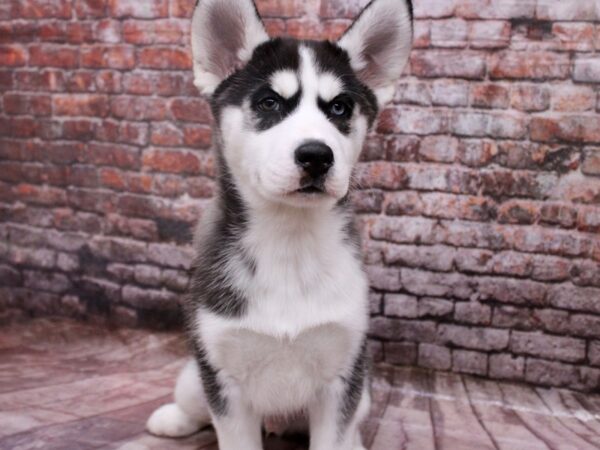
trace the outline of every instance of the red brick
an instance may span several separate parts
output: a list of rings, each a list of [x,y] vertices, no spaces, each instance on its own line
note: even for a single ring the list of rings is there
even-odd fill
[[[573,115],[563,115],[565,116],[537,117],[533,118],[531,124],[531,139],[535,141],[546,142],[550,142],[563,141],[575,143],[591,143],[600,142],[600,117],[593,116]]]
[[[496,109],[504,109],[508,107],[509,103],[509,88],[505,86],[496,84],[483,84],[479,85],[475,85],[471,90],[472,105],[476,107]]]
[[[582,172],[588,175],[600,175],[600,148],[586,148],[583,154]]]
[[[88,94],[90,95],[80,94],[76,95],[58,95],[53,98],[53,103],[54,113],[58,115],[79,116],[86,116],[103,117],[107,115],[109,110],[108,99],[106,96]]]
[[[133,48],[129,46],[119,45],[113,45],[109,46],[101,45],[102,46],[82,47],[81,52],[81,64],[83,67],[98,68],[125,69],[130,69],[134,67],[135,63],[135,53]]]
[[[200,160],[196,154],[185,151],[167,150],[151,149],[144,152],[142,162],[144,167],[155,171],[173,173],[184,173],[191,174],[206,173],[207,169],[204,162]]]
[[[586,0],[572,0],[568,3],[562,2],[539,2],[537,6],[536,17],[542,20],[560,21],[561,20],[567,21],[576,20],[589,20],[595,18],[596,14],[594,2],[590,2]]]
[[[373,162],[375,163],[363,163],[358,166],[356,176],[356,182],[363,188],[399,189],[406,186],[407,176],[404,170],[400,165],[394,164]]]
[[[417,49],[426,48],[430,47],[431,41],[431,22],[427,20],[415,20],[413,23],[413,48]]]
[[[451,17],[455,11],[456,0],[448,0],[444,1],[434,0],[422,0],[418,2],[414,2],[414,14],[415,18],[438,18]]]
[[[498,221],[501,223],[526,224],[532,224],[536,222],[539,216],[539,208],[536,204],[529,201],[511,200],[501,205],[498,210]]]
[[[168,16],[168,0],[146,0],[142,2],[135,0],[108,0],[109,13],[114,17],[122,18],[123,17],[132,17],[146,19],[154,19]]]
[[[70,19],[72,14],[71,5],[71,1],[67,0],[57,0],[50,2],[43,0],[20,0],[16,3],[17,7],[13,13],[17,17],[29,19],[46,19],[51,18]]]
[[[91,42],[93,39],[93,31],[90,23],[83,23],[52,22],[41,24],[39,27],[38,34],[42,41],[49,42],[79,44],[85,42]]]
[[[571,228],[576,224],[577,212],[575,208],[569,205],[547,203],[542,206],[540,213],[540,220],[545,223],[556,225],[559,225],[566,228]]]
[[[510,22],[504,21],[495,21],[488,20],[484,21],[472,21],[470,24],[469,39],[470,47],[478,49],[495,49],[507,47],[510,43],[511,31],[511,26]]]
[[[435,47],[458,48],[462,48],[467,45],[468,35],[468,23],[461,19],[449,19],[445,20],[437,20],[432,22],[431,27],[431,44]]]
[[[511,94],[511,107],[523,111],[534,112],[547,110],[550,106],[550,92],[549,87],[537,85],[514,85]]]
[[[173,72],[151,71],[138,71],[125,74],[123,80],[123,84],[125,92],[138,95],[154,95],[169,96],[184,95],[195,96],[198,92],[192,81],[192,74]]]
[[[562,111],[573,112],[593,110],[595,109],[595,92],[591,87],[583,86],[558,86],[553,90],[552,101],[552,108],[556,111]]]
[[[334,20],[319,21],[315,19],[305,18],[301,18],[299,19],[291,19],[286,21],[286,34],[297,39],[307,39],[320,40],[324,39],[333,40],[337,40],[345,32],[349,25],[346,21]]]
[[[461,163],[471,167],[482,167],[492,163],[498,153],[498,148],[495,142],[491,141],[473,140],[466,140],[462,139],[458,148],[458,158]]]
[[[189,37],[189,23],[186,21],[182,21],[170,19],[147,21],[137,20],[128,20],[123,23],[122,32],[124,41],[128,43],[140,45],[157,44],[187,44]]]
[[[16,88],[20,90],[33,91],[64,91],[64,76],[63,72],[52,69],[47,70],[23,71],[16,71],[14,76]]]
[[[178,146],[183,144],[183,133],[181,129],[175,125],[169,122],[153,123],[150,138],[150,143],[154,145],[163,146]]]
[[[183,127],[184,137],[184,145],[197,148],[202,148],[206,149],[210,147],[212,143],[212,131],[210,127],[202,125],[186,125]]]
[[[80,162],[88,164],[93,164],[99,166],[105,165],[124,168],[136,169],[140,167],[140,157],[138,149],[130,146],[115,144],[103,144],[96,143],[88,145],[85,153],[80,158]]]
[[[51,114],[51,101],[50,96],[44,95],[12,94],[4,94],[4,111],[9,114],[26,114],[38,116],[46,116]]]
[[[434,51],[423,51],[417,50],[412,52],[410,60],[411,72],[415,75],[420,77],[429,78],[448,77],[452,78],[483,79],[486,71],[486,63],[484,54],[465,51],[457,52],[444,50]]]
[[[600,62],[597,58],[589,56],[576,56],[574,64],[573,74],[573,78],[575,81],[595,83],[600,83]]]
[[[172,17],[191,18],[196,4],[196,0],[170,0],[170,14]]]
[[[152,47],[150,48],[144,48],[138,51],[137,55],[139,67],[145,68],[166,69],[192,69],[191,53],[187,50],[176,48],[158,48]]]
[[[310,10],[314,12],[312,3],[302,0],[263,0],[259,2],[258,6],[261,16],[268,17],[290,17],[301,16]]]
[[[283,19],[269,18],[263,18],[263,23],[268,35],[272,37],[278,37],[286,35],[286,23]]]
[[[115,118],[131,120],[165,120],[167,113],[167,108],[166,101],[162,99],[139,97],[118,96],[112,99],[111,104],[111,113]]]
[[[10,46],[2,45],[0,48],[0,65],[5,66],[22,66],[26,64],[27,60],[27,51],[23,47],[14,45]]]
[[[582,208],[579,210],[578,223],[578,229],[582,231],[593,233],[600,233],[600,211],[596,208]]]
[[[467,106],[469,99],[469,85],[465,82],[457,80],[435,80],[431,87],[431,98],[434,105],[450,106],[454,107],[459,106]]]
[[[35,66],[69,68],[77,67],[79,60],[79,54],[78,50],[71,48],[67,48],[62,46],[45,44],[47,45],[37,45],[29,47],[30,64]]]
[[[593,24],[554,23],[552,29],[552,33],[555,35],[559,42],[559,49],[562,50],[585,51],[593,51],[594,49],[595,28]]]
[[[48,186],[38,186],[22,183],[15,187],[16,193],[21,201],[34,204],[57,206],[66,204],[66,194],[64,190]]]
[[[496,216],[496,214],[494,202],[484,197],[466,196],[441,193],[424,193],[420,196],[422,204],[422,212],[424,216],[430,217],[451,219],[456,218],[479,221],[488,221]]]
[[[368,4],[368,0],[350,0],[341,2],[337,0],[321,0],[320,16],[326,18],[353,18],[357,16],[364,7]],[[278,3],[283,1],[281,0],[277,0]]]
[[[379,120],[378,131],[384,133],[400,133],[421,134],[423,135],[445,133],[448,129],[448,118],[444,111],[432,109],[420,108],[410,108],[388,108],[383,111]]]
[[[535,12],[536,6],[535,2],[518,0],[504,0],[500,3],[490,0],[457,0],[456,13],[457,16],[473,19],[531,19],[535,17]]]
[[[458,140],[455,138],[444,136],[427,136],[422,140],[419,151],[419,154],[421,158],[427,161],[440,162],[454,162],[458,148]]]
[[[490,61],[489,74],[492,79],[534,79],[538,80],[555,79],[563,79],[568,77],[570,72],[570,60],[569,55],[549,52],[515,52],[508,51],[491,55]]]
[[[106,16],[106,0],[75,0],[75,10],[78,18],[98,18]]]
[[[121,73],[113,71],[76,71],[70,73],[66,83],[66,90],[70,92],[92,92],[115,93],[121,93]]]
[[[35,40],[39,34],[39,27],[36,23],[30,22],[15,22],[0,24],[0,44],[11,44],[31,42]]]
[[[211,117],[210,109],[206,101],[199,99],[176,98],[171,101],[170,108],[171,113],[174,119],[189,122],[210,123]]]
[[[110,120],[102,122],[95,127],[95,138],[101,141],[116,142],[137,145],[144,145],[148,143],[148,124],[144,123],[130,122],[118,122]]]

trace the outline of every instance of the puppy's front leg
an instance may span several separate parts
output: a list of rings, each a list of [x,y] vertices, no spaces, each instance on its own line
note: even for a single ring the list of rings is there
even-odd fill
[[[370,402],[369,392],[365,387],[364,379],[360,379],[360,384],[351,385],[347,380],[338,379],[323,390],[309,409],[310,431],[310,450],[364,450],[359,429],[360,424],[368,413]]]
[[[262,450],[261,418],[245,403],[237,389],[227,389],[226,399],[227,403],[226,409],[218,414],[213,412],[212,415],[212,422],[217,434],[219,450]]]

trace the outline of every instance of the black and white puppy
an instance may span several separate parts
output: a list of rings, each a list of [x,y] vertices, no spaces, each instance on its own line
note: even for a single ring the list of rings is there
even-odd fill
[[[368,131],[380,107],[393,98],[395,86],[408,57],[412,41],[412,11],[410,0],[373,0],[339,41],[302,41],[268,37],[252,0],[199,0],[192,19],[192,42],[195,82],[200,91],[210,95],[215,122],[215,145],[219,171],[218,192],[211,210],[205,214],[196,234],[197,252],[186,309],[187,328],[195,356],[182,371],[175,389],[175,402],[156,409],[146,424],[152,434],[167,436],[189,435],[212,421],[217,432],[220,450],[261,450],[261,425],[266,417],[306,414],[308,418],[311,450],[363,450],[358,426],[369,411],[370,400],[366,370],[365,343],[368,321],[368,283],[362,267],[348,196],[353,170]]]

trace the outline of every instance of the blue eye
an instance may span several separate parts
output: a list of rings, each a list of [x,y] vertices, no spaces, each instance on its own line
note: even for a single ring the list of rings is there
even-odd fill
[[[335,116],[342,116],[346,114],[348,110],[348,107],[343,103],[339,101],[334,101],[330,106],[330,113]]]
[[[278,111],[280,106],[280,104],[278,100],[272,97],[268,97],[264,99],[258,104],[258,106],[260,110],[268,112],[273,111]]]

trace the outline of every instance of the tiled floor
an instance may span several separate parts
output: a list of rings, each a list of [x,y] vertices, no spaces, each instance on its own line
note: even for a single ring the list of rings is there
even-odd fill
[[[175,440],[154,438],[144,431],[144,422],[153,408],[170,399],[174,379],[184,360],[185,347],[179,335],[163,333],[159,334],[136,330],[113,330],[61,320],[38,320],[0,328],[0,449],[121,449],[126,450],[163,449],[217,449],[215,437],[210,428],[188,438]],[[537,389],[439,373],[435,374],[414,370],[378,367],[373,385],[374,403],[370,420],[365,426],[365,439],[371,449],[382,450],[462,450],[505,449],[509,450],[562,449],[600,449],[600,397],[555,390]],[[296,441],[270,438],[265,445],[270,450],[298,450],[306,447]]]

